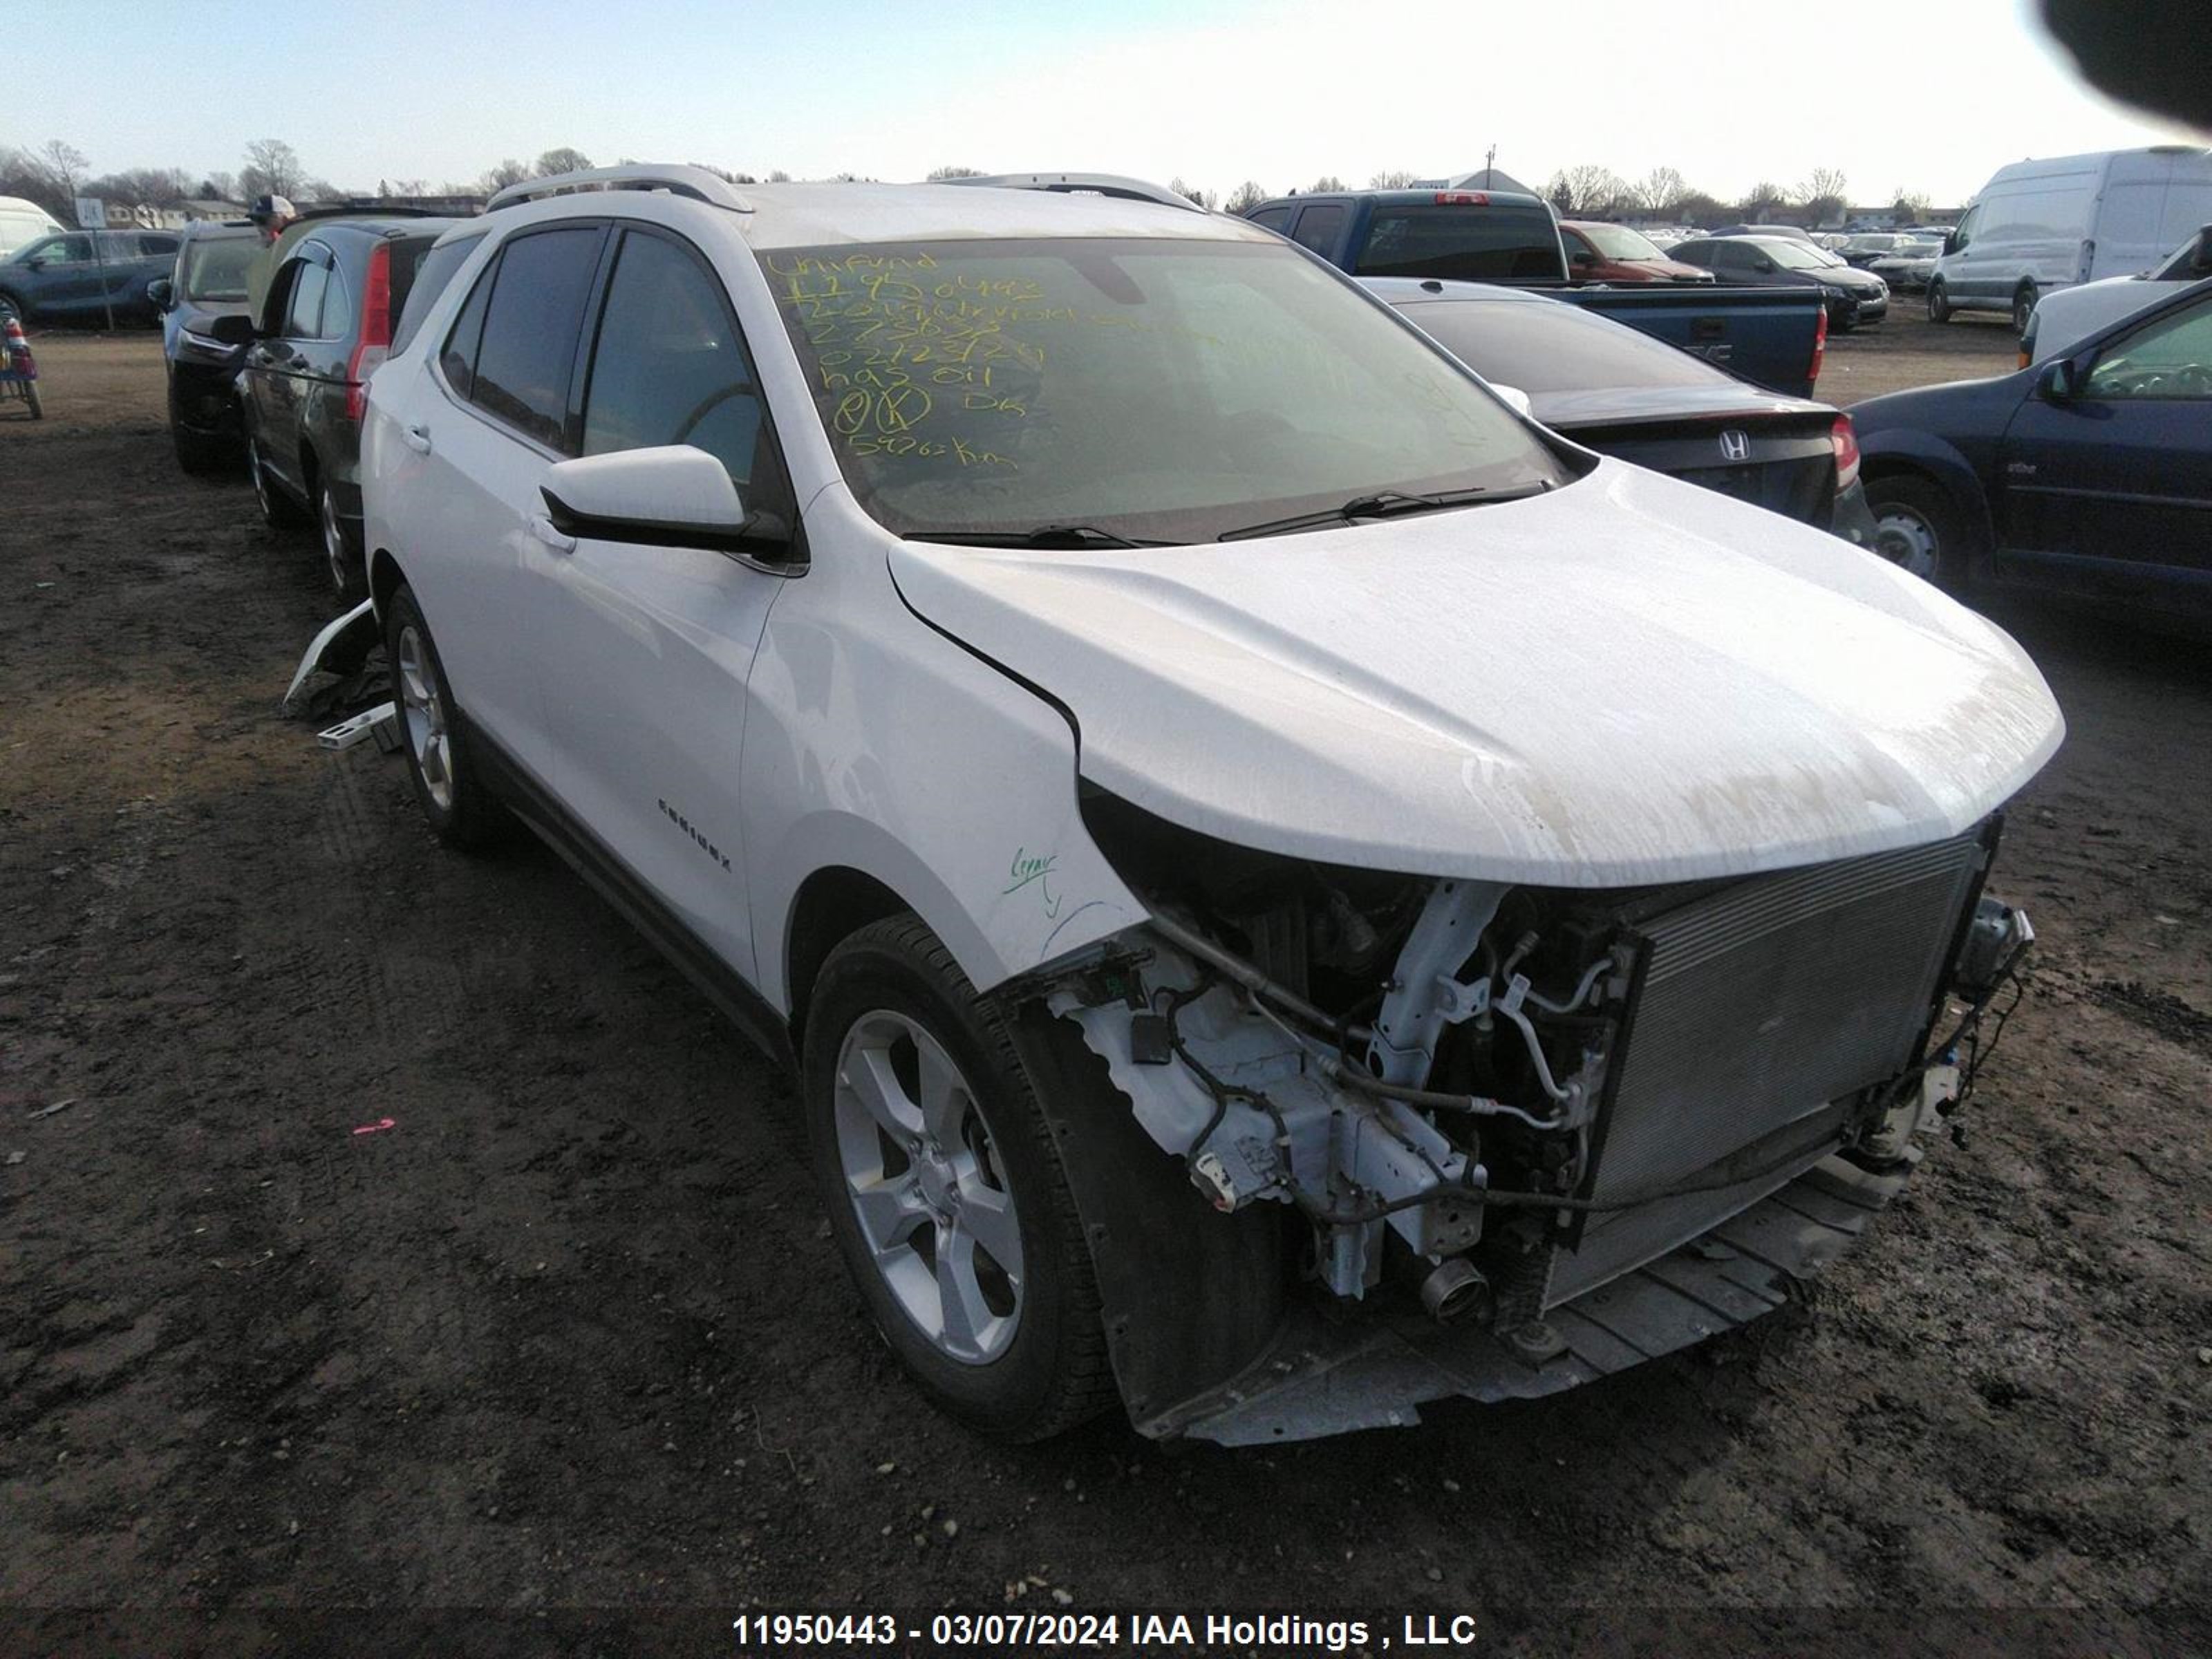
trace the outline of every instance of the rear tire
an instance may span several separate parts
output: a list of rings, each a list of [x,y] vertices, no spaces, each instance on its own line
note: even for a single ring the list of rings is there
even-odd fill
[[[805,1013],[801,1094],[812,1164],[840,1251],[878,1330],[921,1391],[944,1412],[982,1433],[1009,1442],[1034,1442],[1068,1431],[1118,1399],[1106,1346],[1093,1262],[1036,1084],[1019,1055],[1007,1012],[976,994],[949,953],[917,917],[905,914],[865,927],[832,950]]]
[[[24,384],[24,398],[33,420],[43,420],[43,407],[40,388],[35,381],[30,381]]]
[[[1928,319],[1931,323],[1941,325],[1948,323],[1954,313],[1946,287],[1941,279],[1931,279],[1927,290],[1926,304]]]
[[[2033,283],[2024,284],[2014,295],[2011,313],[2012,325],[2016,337],[2024,339],[2028,331],[2033,311],[2039,297],[2038,291]]]
[[[319,481],[316,489],[316,518],[326,574],[337,597],[350,606],[367,596],[366,570],[362,554],[337,507],[334,492],[327,481]]]
[[[1949,492],[1931,479],[1905,472],[1868,480],[1865,488],[1868,501],[1881,533],[1875,550],[1908,572],[1953,593],[1964,590],[1969,565],[1968,520]]]
[[[442,843],[459,850],[481,852],[504,839],[512,821],[477,765],[470,732],[455,703],[426,621],[410,588],[403,584],[395,590],[386,607],[386,647],[410,781],[432,831]]]

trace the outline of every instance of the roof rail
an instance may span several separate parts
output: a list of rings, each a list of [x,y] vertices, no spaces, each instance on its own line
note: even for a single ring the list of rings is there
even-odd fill
[[[1172,189],[1132,177],[1106,173],[1030,173],[953,177],[934,181],[951,185],[1035,190],[1065,194],[1082,193],[1146,202],[1203,213],[1208,211],[1204,206]]]
[[[752,212],[753,204],[726,180],[704,168],[693,166],[629,163],[614,167],[586,169],[525,180],[494,193],[484,210],[490,212],[552,194],[592,189],[652,191],[659,190],[738,212]]]

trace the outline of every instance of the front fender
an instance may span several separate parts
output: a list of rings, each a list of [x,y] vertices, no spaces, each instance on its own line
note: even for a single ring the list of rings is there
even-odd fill
[[[1969,459],[1947,439],[1921,428],[1898,428],[1860,435],[1863,476],[1870,482],[1883,476],[1903,472],[1917,472],[1942,485],[1966,515],[1984,553],[1996,544],[1994,522],[1980,475]]]

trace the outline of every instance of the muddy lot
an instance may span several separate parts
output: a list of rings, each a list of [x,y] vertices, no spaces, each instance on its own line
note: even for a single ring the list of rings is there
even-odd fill
[[[1863,1653],[1971,1633],[2014,1651],[2182,1652],[2176,1620],[2212,1601],[2212,664],[2204,647],[2026,609],[2004,612],[2057,688],[2071,736],[2014,811],[1997,884],[2030,907],[2044,939],[2037,978],[1988,1072],[1963,1145],[1941,1145],[1884,1224],[1794,1308],[1733,1339],[1536,1405],[1432,1409],[1421,1428],[1255,1453],[1162,1452],[1115,1422],[1021,1451],[976,1443],[919,1402],[862,1322],[805,1182],[786,1083],[550,854],[527,846],[478,861],[434,847],[394,757],[324,752],[274,704],[326,605],[308,545],[262,529],[243,481],[189,482],[168,453],[156,341],[45,336],[46,422],[0,422],[0,1644],[6,1652],[79,1650],[78,1608],[114,1608],[137,1652],[285,1646],[252,1608],[465,1609],[447,1651],[725,1651],[735,1609],[1098,1607],[1480,1610],[1487,1651],[1535,1651],[1664,1628],[1719,1654],[1758,1608]],[[1905,316],[1832,348],[1827,397],[2006,368],[2002,325],[1933,330]],[[376,1613],[347,1627],[368,1651],[412,1648]],[[629,1640],[576,1609],[628,1610]]]

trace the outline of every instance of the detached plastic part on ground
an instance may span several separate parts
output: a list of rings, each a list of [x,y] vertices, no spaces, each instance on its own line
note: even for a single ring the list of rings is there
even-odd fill
[[[319,732],[319,741],[326,748],[341,750],[374,738],[386,753],[398,747],[397,710],[388,696],[389,679],[378,645],[373,602],[366,599],[325,625],[310,642],[280,703],[279,712],[284,719],[321,720],[351,710],[350,716]]]

